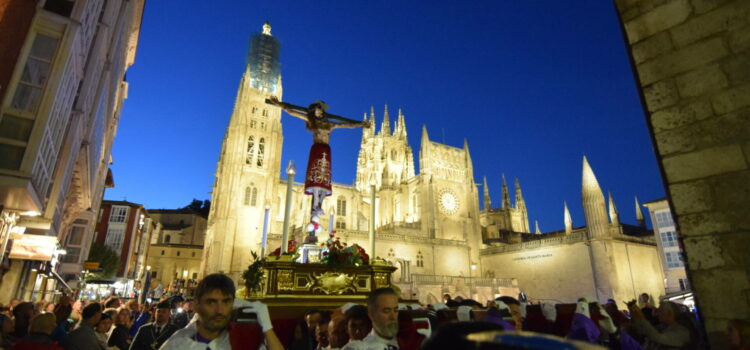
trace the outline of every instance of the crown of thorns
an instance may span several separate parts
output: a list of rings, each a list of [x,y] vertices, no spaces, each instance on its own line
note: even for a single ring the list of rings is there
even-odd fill
[[[325,103],[326,102],[319,100],[317,100],[311,104],[310,107],[318,106],[325,111],[326,110],[330,107]]]

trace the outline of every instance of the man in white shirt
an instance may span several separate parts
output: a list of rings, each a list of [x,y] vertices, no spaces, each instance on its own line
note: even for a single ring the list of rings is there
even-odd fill
[[[399,348],[396,336],[398,332],[398,295],[392,288],[381,288],[375,290],[369,295],[367,300],[368,314],[373,326],[372,331],[362,341],[351,341],[341,350],[398,350]]]
[[[194,306],[198,316],[184,328],[173,334],[161,348],[163,350],[227,350],[232,349],[229,333],[229,327],[233,307],[242,307],[243,311],[255,313],[263,334],[266,348],[270,350],[283,350],[283,346],[273,331],[271,322],[267,307],[258,301],[250,302],[243,300],[235,300],[235,286],[233,281],[227,276],[223,274],[209,274],[198,285],[195,291],[195,301]]]

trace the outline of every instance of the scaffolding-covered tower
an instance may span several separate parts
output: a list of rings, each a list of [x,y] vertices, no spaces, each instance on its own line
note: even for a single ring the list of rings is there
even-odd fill
[[[247,57],[247,64],[251,74],[250,86],[262,91],[275,94],[279,88],[280,74],[280,65],[279,61],[280,53],[280,44],[278,40],[271,35],[271,27],[269,22],[265,22],[262,33],[253,35],[250,40],[250,46],[249,53]]]

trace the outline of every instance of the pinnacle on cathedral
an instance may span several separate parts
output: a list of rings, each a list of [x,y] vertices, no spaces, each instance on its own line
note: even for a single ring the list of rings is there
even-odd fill
[[[594,173],[585,155],[583,158],[582,183],[582,201],[586,223],[592,238],[598,236],[608,235],[609,230],[609,220],[607,214],[605,198]]]
[[[389,117],[388,106],[386,103],[384,110],[384,118],[381,125],[380,136],[391,136],[390,122]]]
[[[406,138],[407,134],[405,122],[405,117],[402,112],[401,108],[398,109],[398,114],[397,129],[394,133],[395,135],[400,137],[402,138]]]
[[[646,225],[642,210],[639,203],[637,196],[635,198],[635,203],[636,219],[640,227],[645,227]]]
[[[483,177],[483,181],[484,209],[485,211],[489,211],[491,208],[491,201],[489,191],[489,189],[486,176]]]
[[[609,213],[610,222],[614,225],[619,225],[619,219],[618,212],[613,199],[611,192],[608,192],[608,203],[609,209],[608,213]]]
[[[565,230],[566,234],[570,234],[572,231],[572,227],[573,223],[571,215],[566,201],[564,201],[564,222]]]
[[[521,188],[520,183],[518,178],[516,178],[515,181],[515,204],[516,208],[525,208],[525,201],[523,197]]]
[[[509,209],[511,207],[509,193],[507,184],[506,179],[504,174],[502,174],[502,204],[501,208],[505,209]]]

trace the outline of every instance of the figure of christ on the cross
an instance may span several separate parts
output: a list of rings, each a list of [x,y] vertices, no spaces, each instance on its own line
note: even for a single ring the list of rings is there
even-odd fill
[[[332,194],[331,177],[331,150],[329,144],[330,132],[335,129],[344,128],[371,127],[370,122],[361,122],[326,113],[327,105],[321,101],[317,101],[306,108],[282,102],[272,96],[270,99],[266,99],[266,103],[280,107],[290,115],[304,120],[306,128],[313,134],[313,144],[310,151],[305,179],[305,193],[312,196],[311,216],[319,216],[323,214],[322,205],[323,199]]]

